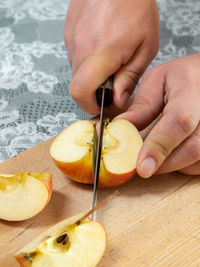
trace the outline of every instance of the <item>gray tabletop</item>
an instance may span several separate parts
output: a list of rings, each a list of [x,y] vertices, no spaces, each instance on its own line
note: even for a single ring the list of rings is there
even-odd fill
[[[66,126],[76,120],[88,118],[88,115],[81,111],[72,100],[68,92],[71,76],[71,72],[67,57],[67,53],[63,41],[63,34],[64,20],[68,5],[69,0],[0,0],[0,161],[5,160],[57,134]],[[173,59],[194,53],[200,52],[200,0],[159,0],[158,3],[160,12],[161,28],[160,50],[151,65],[154,66]]]

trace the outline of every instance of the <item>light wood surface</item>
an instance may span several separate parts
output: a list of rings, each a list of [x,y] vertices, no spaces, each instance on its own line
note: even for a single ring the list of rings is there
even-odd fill
[[[136,267],[149,266],[156,267],[175,266],[179,267],[200,266],[200,176],[185,176],[177,173],[167,174],[168,175],[155,176],[150,179],[142,179],[136,176],[126,184],[118,188],[120,195],[96,212],[96,219],[103,224],[107,232],[108,243],[106,252],[98,267],[118,267],[125,266]],[[15,157],[0,164],[0,173],[35,172],[47,172],[53,174],[53,194],[49,204],[41,213],[33,218],[23,222],[7,222],[0,220],[0,267],[17,267],[18,265],[13,256],[15,252],[25,245],[40,233],[51,226],[64,219],[75,214],[88,211],[91,207],[92,191],[92,186],[79,184],[70,180],[57,169],[50,158],[49,153],[49,147],[52,139],[47,141],[22,153]],[[107,195],[114,191],[113,189],[102,189],[98,191],[98,200],[104,199]]]

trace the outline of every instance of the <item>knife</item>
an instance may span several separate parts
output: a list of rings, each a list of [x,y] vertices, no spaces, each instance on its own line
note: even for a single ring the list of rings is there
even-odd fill
[[[112,104],[113,96],[113,76],[111,76],[97,89],[96,94],[97,104],[101,107],[100,116],[100,122],[99,133],[97,133],[97,130],[95,125],[94,141],[94,145],[93,149],[94,153],[93,159],[94,157],[94,183],[93,192],[92,205],[92,209],[94,208],[96,200],[97,189],[99,180],[99,176],[101,159],[102,144],[105,121],[103,121],[103,117],[104,107],[108,107]],[[92,213],[91,217],[92,221],[94,217],[94,213]]]

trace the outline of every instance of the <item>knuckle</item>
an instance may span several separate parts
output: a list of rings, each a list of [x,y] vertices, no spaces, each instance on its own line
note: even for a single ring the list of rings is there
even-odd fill
[[[130,106],[128,110],[130,111],[134,111],[137,107],[137,109],[141,109],[149,105],[148,100],[143,96],[139,96],[141,97],[135,97],[134,102],[134,104]]]
[[[75,100],[80,100],[80,99],[84,100],[87,94],[88,93],[84,83],[82,80],[78,79],[74,79],[74,81],[72,78],[72,82],[69,88],[69,93],[74,100],[77,101]]]
[[[74,35],[73,43],[75,48],[78,48],[82,46],[85,42],[85,37],[84,39],[81,33],[77,34],[76,32]]]
[[[128,77],[132,82],[134,85],[135,86],[136,86],[139,80],[140,76],[138,73],[130,69],[126,69],[125,71]]]
[[[191,139],[190,147],[188,153],[193,160],[196,161],[200,159],[200,127],[198,126],[196,130],[193,133]]]
[[[90,47],[93,51],[98,50],[105,50],[106,48],[106,43],[107,42],[103,41],[103,39],[97,36],[94,36],[94,37],[90,39],[90,44],[89,42]]]
[[[190,156],[192,160],[197,161],[200,159],[200,148],[199,141],[199,139],[197,143],[197,140],[193,140],[192,144],[190,146],[188,153]]]
[[[153,119],[157,117],[158,115],[156,110],[152,104],[151,100],[147,98],[147,97],[143,95],[138,95],[140,96],[135,96],[134,100],[134,104],[130,106],[128,110],[134,112],[136,110],[140,110],[144,112],[145,111],[152,115],[152,117]]]
[[[75,48],[77,49],[79,48],[83,49],[83,48],[89,51],[94,51],[100,49],[104,50],[105,42],[101,41],[97,36],[93,36],[92,38],[87,39],[84,34],[82,34],[79,32],[74,35],[74,39],[73,43]]]
[[[74,100],[79,99],[81,94],[81,92],[78,87],[70,86],[69,91],[69,93]]]
[[[187,136],[188,135],[194,130],[195,126],[194,121],[189,113],[185,112],[180,113],[180,111],[177,115],[176,113],[175,124],[181,132],[182,133]]]
[[[150,100],[148,100],[145,96],[141,95],[140,96],[140,97],[135,98],[134,103],[134,104],[139,105],[150,106],[151,102],[150,104]]]

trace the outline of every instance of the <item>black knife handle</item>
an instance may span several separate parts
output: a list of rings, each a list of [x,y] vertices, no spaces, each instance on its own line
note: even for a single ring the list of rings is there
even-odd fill
[[[101,106],[102,98],[103,88],[105,88],[104,103],[104,107],[108,107],[112,104],[113,100],[113,76],[110,76],[96,91],[96,95],[97,103],[100,107]]]

